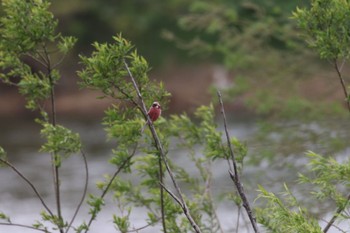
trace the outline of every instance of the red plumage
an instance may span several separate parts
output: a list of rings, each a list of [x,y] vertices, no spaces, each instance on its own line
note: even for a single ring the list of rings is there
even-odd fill
[[[153,102],[153,103],[148,112],[148,115],[151,121],[153,122],[155,121],[160,117],[161,113],[161,107],[159,103],[157,102]],[[147,121],[141,130],[141,134],[143,132],[148,123],[148,119]]]
[[[159,103],[158,102],[154,102],[150,108],[148,112],[148,114],[152,122],[156,121],[159,117],[161,114],[161,107]]]

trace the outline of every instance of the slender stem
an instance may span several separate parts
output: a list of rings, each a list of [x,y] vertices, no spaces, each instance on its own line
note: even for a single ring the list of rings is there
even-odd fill
[[[166,233],[167,233],[165,217],[164,199],[164,191],[162,185],[159,185],[160,189],[160,196],[161,212],[161,216],[163,228],[163,232]],[[159,171],[159,180],[160,184],[163,183],[163,173],[162,160],[160,156],[158,157]]]
[[[336,58],[333,62],[334,66],[341,84],[346,100],[347,106],[350,113],[350,97],[348,91],[347,93],[346,85],[341,72],[344,64],[344,60],[342,63],[340,67],[339,66],[337,61]],[[341,212],[343,212],[345,208],[350,200],[350,193],[347,197],[347,201],[346,205],[342,206],[339,207],[336,212],[326,226],[323,231],[324,233],[328,232],[328,231],[333,224]]]
[[[345,95],[347,106],[350,113],[350,104],[349,95],[347,91],[345,82],[342,75],[341,71],[343,64],[342,64],[340,68],[337,61],[338,60],[334,60],[334,66],[336,71],[342,87],[344,95]]]
[[[221,113],[223,116],[225,132],[231,158],[233,165],[234,171],[230,168],[229,172],[230,176],[236,187],[241,199],[243,203],[243,207],[245,208],[249,218],[252,226],[255,232],[255,233],[259,233],[258,229],[255,217],[254,218],[253,213],[248,200],[244,191],[243,186],[240,180],[240,176],[237,168],[237,164],[235,158],[234,153],[231,142],[228,130],[227,125],[226,117],[223,103],[222,98],[220,91],[217,91],[217,93],[221,107]]]
[[[45,58],[44,60],[47,62],[47,74],[49,79],[50,85],[50,92],[51,106],[52,122],[51,122],[53,126],[56,126],[56,117],[55,96],[55,90],[54,92],[55,83],[52,76],[52,71],[51,60],[45,44],[43,44],[43,47]],[[51,156],[52,161],[53,175],[54,184],[55,188],[55,192],[57,211],[58,218],[63,222],[63,220],[61,210],[61,204],[60,189],[59,170],[59,166],[57,163],[57,154],[53,153]],[[64,233],[63,229],[61,225],[58,226],[60,233]]]
[[[338,208],[336,212],[323,230],[324,233],[328,232],[328,231],[332,226],[337,218],[338,218],[341,213],[342,212],[343,212],[350,200],[350,193],[347,197],[346,204],[339,207]]]
[[[72,218],[65,232],[65,233],[69,233],[68,232],[72,225],[83,203],[86,196],[89,177],[89,173],[87,161],[85,153],[81,150],[81,155],[82,155],[85,167],[85,182],[83,192],[83,194],[80,201]]]
[[[143,114],[147,119],[149,122],[148,126],[149,125],[157,150],[158,150],[167,170],[168,173],[177,192],[178,196],[179,203],[183,211],[183,212],[189,221],[192,227],[197,233],[201,233],[201,231],[199,227],[191,215],[180,188],[170,167],[164,152],[164,150],[153,124],[148,116],[146,107],[139,89],[133,76],[127,64],[124,59],[124,64],[126,68],[135,90],[141,103],[140,103],[142,108],[141,110]]]
[[[0,225],[8,226],[12,226],[25,228],[39,231],[47,233],[49,233],[49,231],[45,229],[42,229],[27,225],[20,224],[14,223],[0,223]]]
[[[238,213],[236,225],[236,233],[240,232],[239,231],[240,216],[241,214],[241,206],[238,206]]]
[[[163,183],[160,183],[160,184],[163,188],[164,189],[165,189],[168,194],[179,204],[182,209],[183,207],[183,205],[181,200],[171,191],[167,188],[166,187]]]
[[[121,171],[131,159],[135,154],[137,148],[137,144],[136,144],[131,154],[126,158],[113,175],[108,183],[100,196],[101,199],[103,199],[107,193],[112,184],[114,180]],[[92,223],[95,218],[92,214],[90,218],[86,228],[85,233],[87,233]]]
[[[44,67],[46,67],[46,63],[43,61],[37,58],[33,55],[29,53],[24,54],[26,55],[38,63]]]
[[[135,229],[126,231],[127,233],[134,232],[138,232],[142,230],[147,228],[148,227],[152,226],[154,223],[150,223],[146,225],[138,228],[133,228]],[[159,220],[158,218],[157,222]]]
[[[9,167],[23,179],[32,189],[41,202],[44,207],[51,216],[53,217],[54,215],[50,209],[46,204],[44,200],[32,182],[27,178],[14,166],[8,161],[1,159],[0,158],[0,162],[3,163]]]

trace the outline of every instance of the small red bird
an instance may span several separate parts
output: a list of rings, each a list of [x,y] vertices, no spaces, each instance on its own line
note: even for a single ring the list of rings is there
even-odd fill
[[[148,115],[151,121],[153,122],[157,120],[161,114],[161,107],[159,103],[155,101],[150,108],[148,112]],[[148,123],[148,120],[143,127],[141,131],[141,133],[143,132]]]

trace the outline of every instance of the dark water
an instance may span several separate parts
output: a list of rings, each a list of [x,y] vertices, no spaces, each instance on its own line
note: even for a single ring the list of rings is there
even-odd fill
[[[50,156],[38,152],[42,140],[39,133],[40,127],[31,121],[12,119],[1,121],[0,144],[8,153],[9,160],[35,185],[51,209],[55,209]],[[0,171],[0,211],[10,216],[12,222],[29,225],[41,218],[39,214],[43,209],[39,201],[30,188],[18,175],[8,168],[2,167]],[[114,146],[112,142],[106,142],[104,130],[99,122],[73,122],[67,121],[64,125],[80,133],[88,159],[89,169],[89,179],[88,193],[101,194],[95,187],[95,183],[103,179],[103,175],[113,173],[115,168],[107,162],[111,155],[110,149]],[[288,167],[274,166],[263,162],[258,165],[247,166],[244,171],[243,178],[252,203],[256,197],[257,184],[262,184],[273,192],[282,190],[283,182],[294,182],[296,171]],[[79,201],[82,193],[85,178],[82,158],[78,155],[74,155],[64,160],[60,170],[61,182],[63,216],[69,219],[75,211],[75,207]],[[107,201],[106,206],[93,224],[90,232],[94,233],[105,232],[117,232],[113,226],[112,214],[120,215],[120,213],[115,202]],[[213,192],[225,190],[229,192],[234,189],[227,173],[228,168],[226,162],[214,162],[213,167]],[[218,207],[218,214],[225,232],[231,232],[236,225],[237,210],[232,203],[220,203]],[[256,124],[251,121],[233,122],[230,126],[232,130],[230,134],[242,140],[248,140],[256,130]],[[133,227],[137,228],[145,225],[146,210],[138,208],[131,213]],[[180,150],[172,150],[170,153],[174,163],[179,165],[190,171],[187,159]],[[39,232],[32,230],[18,227],[0,226],[0,232],[20,233]],[[75,226],[88,219],[88,206],[84,204],[75,222]],[[158,232],[159,228],[147,228],[139,232],[149,233]],[[305,164],[305,158],[293,163]],[[239,232],[252,232],[242,227]],[[333,228],[330,233],[341,232]],[[329,220],[331,212],[324,218]],[[108,200],[112,199],[109,195]]]

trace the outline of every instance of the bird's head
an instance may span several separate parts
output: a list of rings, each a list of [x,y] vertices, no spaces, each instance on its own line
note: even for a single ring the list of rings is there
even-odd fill
[[[159,103],[155,101],[154,103],[153,101],[152,107],[155,108],[161,109],[161,107]]]

